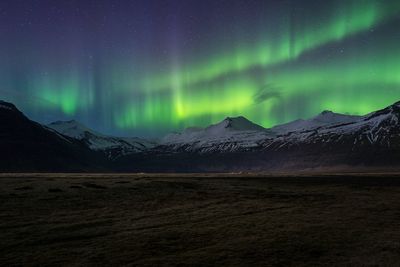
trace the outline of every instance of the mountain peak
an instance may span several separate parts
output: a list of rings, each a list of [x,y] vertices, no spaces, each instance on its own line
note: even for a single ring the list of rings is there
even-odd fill
[[[187,128],[181,133],[169,134],[163,138],[162,143],[167,144],[177,144],[179,145],[200,142],[202,145],[209,146],[213,143],[218,142],[232,142],[232,140],[236,140],[236,142],[243,142],[245,137],[250,139],[245,141],[246,145],[254,144],[255,140],[264,139],[268,132],[265,128],[250,121],[242,116],[236,117],[227,117],[218,123],[209,126],[205,128]]]
[[[245,120],[249,121],[249,120],[242,116],[238,116],[234,117],[227,116],[224,120],[234,121],[235,120]]]
[[[1,100],[0,101],[0,109],[5,109],[9,110],[18,111],[18,110],[15,106],[14,104]]]
[[[391,105],[394,106],[400,107],[400,101],[398,101],[393,104]]]
[[[335,113],[329,110],[325,110],[320,113],[320,114],[324,115],[333,114]]]
[[[380,110],[375,111],[367,115],[368,118],[372,118],[377,117],[384,115],[390,116],[394,116],[400,119],[400,101],[398,101],[391,105],[384,108]]]
[[[344,124],[354,122],[361,118],[360,116],[347,115],[333,112],[329,110],[325,110],[316,116],[309,119],[304,119],[306,120],[301,119],[293,121],[288,123],[275,126],[271,129],[276,132],[282,134],[290,132],[299,131],[309,130],[314,129],[321,127],[336,125]]]
[[[70,120],[66,121],[56,121],[51,123],[47,125],[48,127],[53,129],[62,134],[75,138],[80,139],[84,137],[86,132],[95,133],[94,131],[88,128],[82,124],[75,120]]]
[[[393,113],[394,112],[398,114],[400,114],[400,101],[397,102],[391,105],[391,109]]]
[[[238,131],[260,131],[265,130],[263,127],[252,122],[246,118],[242,116],[237,116],[239,117],[227,117],[222,121],[216,124],[210,126],[206,129],[226,129]]]
[[[81,125],[78,121],[74,120],[67,120],[65,121],[60,120],[53,122],[48,125]]]
[[[351,121],[358,117],[358,116],[349,115],[338,113],[333,112],[329,110],[324,110],[319,114],[311,119],[311,120],[325,122],[332,123],[341,122],[345,123],[346,122]]]

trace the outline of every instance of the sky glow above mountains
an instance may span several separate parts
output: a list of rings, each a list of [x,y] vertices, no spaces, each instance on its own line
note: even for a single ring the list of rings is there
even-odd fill
[[[194,125],[205,126],[229,116],[244,116],[265,128],[299,118],[307,118],[327,109],[342,113],[363,114],[387,106],[400,99],[400,2],[395,0],[297,1],[147,1],[67,1],[60,3],[53,1],[6,1],[0,2],[0,98],[14,103],[34,119],[44,122],[61,119],[75,119],[103,132],[126,135],[155,136]]]

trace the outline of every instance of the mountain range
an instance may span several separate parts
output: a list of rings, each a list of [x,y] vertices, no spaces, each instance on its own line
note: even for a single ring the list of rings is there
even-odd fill
[[[400,169],[400,102],[363,116],[354,116],[325,111],[312,118],[305,120],[298,120],[267,129],[250,121],[243,117],[228,117],[222,121],[204,128],[195,127],[186,129],[182,132],[169,134],[157,142],[135,137],[118,137],[101,134],[75,121],[59,121],[44,125],[30,120],[11,103],[0,101],[0,171],[45,171],[155,172],[285,172],[311,170],[318,171],[350,170],[376,170],[385,171]]]

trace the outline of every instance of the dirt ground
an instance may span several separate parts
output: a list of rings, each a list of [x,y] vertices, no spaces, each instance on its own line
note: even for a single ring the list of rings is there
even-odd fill
[[[42,175],[36,174],[14,175],[2,174],[0,178],[0,265],[5,266],[267,266],[314,266],[318,265],[341,266],[400,266],[400,177],[390,177],[379,175],[345,177],[341,176],[263,177],[264,176],[228,175],[159,175],[52,174]]]

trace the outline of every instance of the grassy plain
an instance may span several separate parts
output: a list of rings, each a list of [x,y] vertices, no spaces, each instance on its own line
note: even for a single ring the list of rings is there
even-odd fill
[[[277,175],[255,174],[188,174],[184,175],[108,174],[0,174],[0,264],[6,266],[225,266],[314,266],[318,265],[341,266],[398,266],[400,262],[400,176],[393,174],[346,174],[333,175],[315,174]]]

